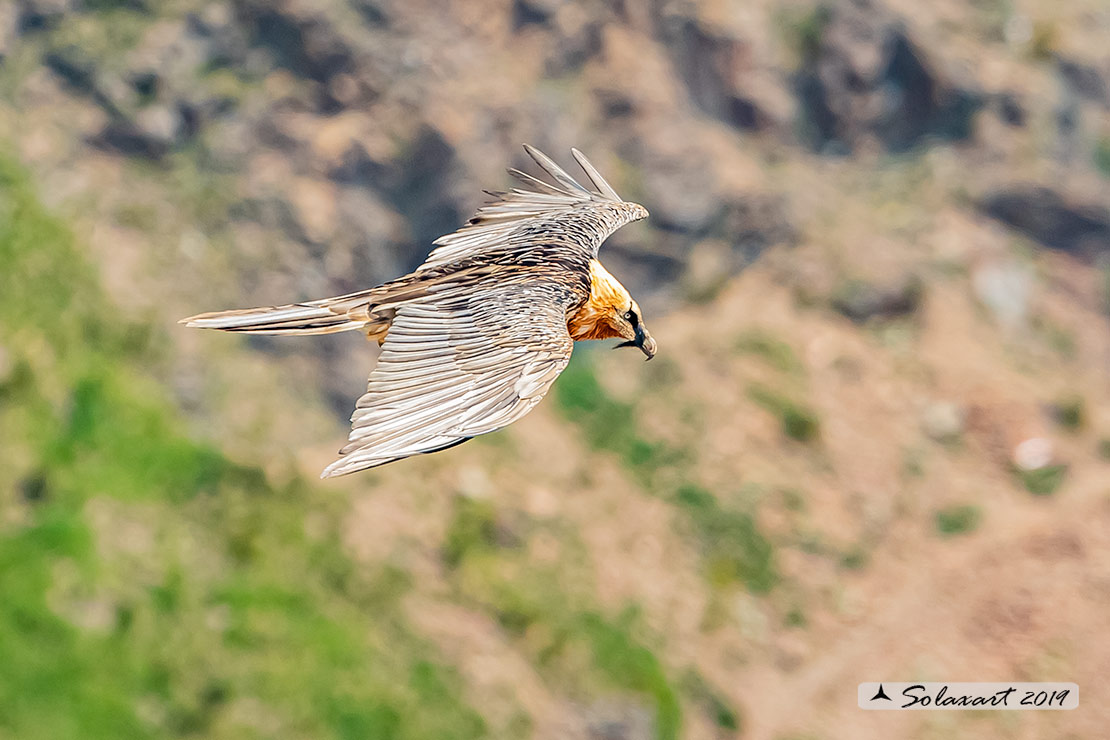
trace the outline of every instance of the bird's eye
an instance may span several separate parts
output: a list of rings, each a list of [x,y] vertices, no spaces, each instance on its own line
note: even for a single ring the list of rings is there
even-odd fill
[[[623,318],[634,327],[638,326],[638,322],[639,323],[637,314],[632,309],[623,313]]]
[[[627,311],[623,314],[623,318],[627,321],[632,322],[634,316],[632,312],[631,311]]]

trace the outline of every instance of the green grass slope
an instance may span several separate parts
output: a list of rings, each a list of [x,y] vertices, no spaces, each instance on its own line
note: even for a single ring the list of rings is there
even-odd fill
[[[0,407],[0,577],[4,582],[0,611],[0,736],[26,738],[254,737],[469,738],[483,736],[483,720],[461,700],[459,678],[438,663],[430,647],[406,629],[398,604],[409,585],[404,574],[386,568],[370,573],[355,568],[338,546],[336,512],[301,479],[277,485],[256,468],[240,465],[177,431],[180,423],[150,369],[160,367],[159,338],[149,327],[121,320],[65,227],[43,210],[19,167],[0,159]]]

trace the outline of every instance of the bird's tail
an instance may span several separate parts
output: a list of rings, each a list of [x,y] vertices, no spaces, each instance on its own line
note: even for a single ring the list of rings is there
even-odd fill
[[[238,309],[204,313],[181,320],[186,326],[252,334],[287,335],[302,335],[325,334],[365,328],[371,320],[364,301],[351,300],[355,296],[342,296],[322,300],[278,306]]]

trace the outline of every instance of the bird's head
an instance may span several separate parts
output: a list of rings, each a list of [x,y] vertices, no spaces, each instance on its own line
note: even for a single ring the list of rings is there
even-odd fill
[[[617,347],[638,347],[650,360],[656,352],[656,343],[646,328],[639,305],[632,299],[626,288],[609,273],[597,260],[591,261],[591,292],[588,300],[571,320],[568,327],[574,339],[581,340],[616,338],[625,339]]]
[[[657,348],[656,342],[647,329],[643,322],[641,310],[636,302],[629,297],[627,306],[624,311],[620,312],[613,324],[615,329],[626,340],[615,347],[637,347],[645,354],[647,361],[653,358]]]

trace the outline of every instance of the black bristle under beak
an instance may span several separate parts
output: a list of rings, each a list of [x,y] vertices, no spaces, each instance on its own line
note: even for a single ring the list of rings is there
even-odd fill
[[[636,327],[635,339],[620,343],[613,348],[635,347],[641,350],[646,356],[646,360],[652,359],[655,355],[657,346],[655,340],[647,332],[642,325]]]

